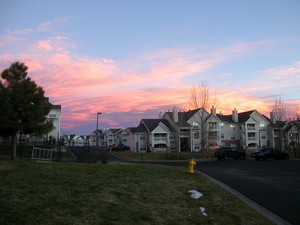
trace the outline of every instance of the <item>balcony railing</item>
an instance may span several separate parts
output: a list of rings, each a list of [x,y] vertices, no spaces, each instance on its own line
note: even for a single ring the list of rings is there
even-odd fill
[[[208,137],[208,141],[215,141],[219,140],[219,137],[217,136],[210,136],[212,137]]]
[[[252,141],[257,139],[255,138],[257,137],[248,137],[248,140],[252,140]]]
[[[154,141],[167,141],[167,137],[154,137]]]

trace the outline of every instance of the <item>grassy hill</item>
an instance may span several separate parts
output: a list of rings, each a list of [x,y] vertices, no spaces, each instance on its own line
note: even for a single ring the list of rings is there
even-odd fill
[[[202,224],[241,224],[245,225],[250,224],[273,224],[248,206],[200,174],[187,174],[184,168],[170,167],[154,165],[109,163],[105,164],[63,163],[43,163],[20,161],[13,162],[0,159],[0,224],[4,225],[25,224],[31,225],[50,224],[78,225],[87,224]],[[205,195],[200,199],[193,199],[187,191],[192,189],[197,190]],[[203,216],[200,212],[199,207],[205,207],[208,217]]]

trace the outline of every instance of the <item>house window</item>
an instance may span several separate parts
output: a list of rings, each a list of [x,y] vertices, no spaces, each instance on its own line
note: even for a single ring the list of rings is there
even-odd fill
[[[193,122],[193,128],[198,128],[199,126],[200,125],[196,122]]]
[[[210,122],[208,123],[209,129],[217,129],[217,123],[215,122]]]
[[[154,134],[154,140],[157,141],[166,141],[167,139],[167,134],[165,133],[159,133],[161,134],[157,133],[159,134]]]
[[[188,132],[190,130],[186,129],[180,129],[180,132]]]
[[[200,149],[200,145],[199,144],[195,144],[194,146],[194,150],[197,151],[201,150]]]
[[[247,124],[247,130],[255,130],[255,124]]]
[[[210,141],[214,141],[218,140],[218,132],[212,131],[214,132],[209,132],[208,135],[208,140]]]
[[[49,114],[49,118],[56,118],[56,114]]]
[[[141,134],[140,135],[140,140],[145,140],[145,134],[143,133]]]
[[[194,139],[199,139],[200,137],[199,132],[195,132],[194,135]]]
[[[256,136],[255,133],[248,133],[248,137],[247,135],[248,139],[249,140],[256,140]]]

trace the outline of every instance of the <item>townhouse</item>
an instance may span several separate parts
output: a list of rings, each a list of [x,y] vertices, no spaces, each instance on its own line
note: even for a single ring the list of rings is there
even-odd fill
[[[95,131],[90,135],[90,145],[96,145],[97,135],[98,137],[99,146],[114,146],[120,144],[129,146],[132,151],[141,152],[184,151],[190,151],[194,152],[221,147],[234,147],[240,149],[255,149],[266,146],[282,149],[286,146],[290,145],[299,146],[300,121],[286,122],[276,121],[275,115],[272,111],[269,118],[255,110],[238,113],[237,109],[233,109],[232,113],[227,115],[218,112],[214,106],[209,112],[202,108],[186,111],[180,111],[176,108],[170,111],[164,113],[160,113],[159,119],[141,119],[139,126],[122,129],[107,129]]]
[[[268,128],[270,124],[269,119],[255,110],[239,113],[235,108],[230,115],[216,114],[216,108],[213,107],[210,113],[202,108],[186,111],[180,111],[176,108],[163,114],[160,119],[142,119],[140,123],[137,127],[128,129],[127,138],[129,147],[134,151],[162,151],[171,150],[180,151],[200,151],[203,149],[210,149],[223,146],[247,149],[255,149],[261,147],[270,145],[269,138],[269,132]]]
[[[17,138],[18,142],[27,143],[25,142],[32,143],[40,143],[57,144],[57,143],[60,139],[61,135],[60,131],[61,127],[61,105],[55,105],[51,103],[50,104],[49,97],[46,97],[46,104],[50,105],[50,110],[48,114],[46,115],[46,119],[47,121],[51,121],[53,124],[53,129],[49,132],[46,134],[37,135],[35,134],[22,134],[22,132],[19,133]]]
[[[64,145],[67,146],[86,146],[90,145],[90,136],[86,135],[80,135],[74,134],[66,135],[67,134],[63,135]]]
[[[170,124],[166,119],[142,119],[140,123],[137,127],[133,128],[128,128],[127,139],[128,140],[127,144],[131,149],[133,151],[138,151],[157,152],[174,150],[176,149],[175,138],[175,133],[173,128]]]
[[[270,115],[270,126],[268,127],[269,131],[270,147],[273,147],[281,150],[286,149],[290,147],[295,148],[300,146],[300,122],[299,118],[295,121],[276,121],[276,119],[274,114],[273,111]]]
[[[49,140],[49,139],[56,140],[56,141],[60,139],[61,135],[60,133],[61,123],[61,105],[55,105],[51,104],[48,97],[46,99],[47,102],[50,106],[50,110],[47,116],[46,117],[48,121],[52,121],[53,125],[53,129],[46,135],[46,139]]]

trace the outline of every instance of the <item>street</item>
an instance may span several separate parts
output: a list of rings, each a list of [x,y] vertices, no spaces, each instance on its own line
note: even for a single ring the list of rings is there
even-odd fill
[[[299,224],[300,218],[300,160],[279,160],[257,161],[250,159],[246,160],[206,161],[197,161],[196,170],[200,171],[221,182],[232,188],[271,212],[292,224]],[[149,163],[155,163],[176,166],[187,166],[187,162],[169,161],[146,162]]]
[[[198,162],[196,169],[205,173],[215,179],[224,183],[275,214],[292,224],[298,224],[300,220],[300,160],[288,160],[278,161],[272,160],[266,161],[244,160],[228,160],[226,161],[222,161]]]

